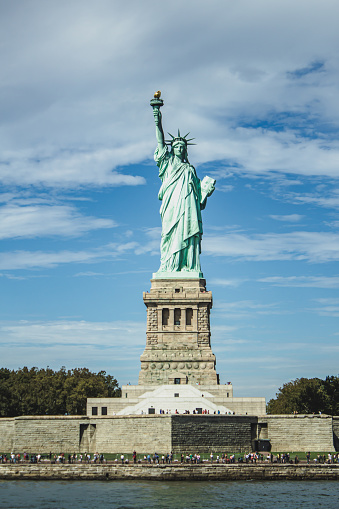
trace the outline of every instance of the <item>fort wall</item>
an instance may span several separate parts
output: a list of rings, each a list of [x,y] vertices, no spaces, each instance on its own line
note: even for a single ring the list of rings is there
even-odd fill
[[[205,415],[198,415],[194,416],[186,415],[176,415],[172,421],[172,446],[174,452],[191,451],[198,451],[201,453],[208,453],[212,451],[220,451],[229,453],[236,452],[252,451],[252,440],[256,438],[257,421],[257,417],[237,416]]]
[[[79,434],[81,417],[73,416],[23,416],[14,418],[13,441],[13,451],[36,453],[40,452],[43,453],[63,451],[75,451],[79,449]]]
[[[334,416],[333,419],[333,438],[334,446],[336,451],[339,451],[339,416]]]
[[[108,416],[93,418],[82,416],[44,416],[5,418],[0,419],[0,452],[21,452],[36,453],[79,452],[130,453],[135,449],[140,453],[167,453],[171,451],[177,452],[247,452],[255,449],[258,441],[270,442],[271,450],[276,452],[293,451],[331,451],[338,450],[339,418],[325,415],[274,415],[258,416],[204,415],[152,415]]]
[[[12,450],[14,437],[14,419],[12,418],[0,418],[0,451],[4,451],[9,452]]]
[[[263,424],[267,423],[267,437],[270,441],[272,451],[282,451],[286,450],[293,451],[334,451],[333,438],[333,421],[332,416],[324,415],[297,415],[271,415],[260,418],[260,422]]]
[[[87,449],[93,452],[100,451],[115,453],[123,452],[127,453],[131,453],[134,449],[141,452],[171,452],[171,416],[167,415],[141,415],[139,416],[122,416],[108,417],[90,420],[91,426],[96,426],[95,441],[95,445],[91,444]]]

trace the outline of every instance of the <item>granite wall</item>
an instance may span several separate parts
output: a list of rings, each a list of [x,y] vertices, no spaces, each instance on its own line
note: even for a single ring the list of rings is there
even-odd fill
[[[289,451],[331,451],[338,450],[339,418],[325,415],[244,416],[212,415],[154,415],[110,416],[91,418],[84,416],[52,416],[20,417],[9,419],[0,419],[0,453],[13,451],[35,453],[79,452],[130,453],[135,449],[140,453],[156,452],[166,453],[172,450],[176,452],[242,452],[252,450],[256,440],[270,441],[272,451],[278,452]]]
[[[143,416],[129,416],[103,417],[96,419],[90,419],[84,416],[54,416],[20,417],[9,419],[0,419],[0,452],[6,452],[15,451],[20,452],[37,453],[79,452],[92,452],[100,451],[108,453],[131,452],[135,449],[145,452],[164,451],[169,452],[171,448],[171,416],[151,416],[145,415]]]
[[[13,450],[19,452],[42,453],[67,451],[71,452],[79,450],[79,435],[80,423],[82,422],[81,417],[73,416],[23,416],[14,418],[14,423]]]
[[[252,450],[252,440],[256,440],[257,422],[257,417],[239,416],[207,415],[175,415],[172,419],[172,450],[175,452],[193,452],[208,453],[212,451],[217,452],[243,452]]]
[[[332,416],[324,415],[310,415],[271,415],[263,417],[259,419],[260,423],[267,424],[267,437],[270,441],[272,451],[320,451],[334,451]]]
[[[95,441],[87,450],[115,453],[123,452],[127,453],[131,453],[134,449],[144,453],[148,452],[152,453],[157,452],[171,452],[171,415],[135,415],[133,416],[124,416],[106,417],[98,419],[90,419],[91,426],[96,426]]]
[[[3,452],[9,452],[11,451],[13,446],[14,432],[14,419],[10,418],[0,418],[0,451]]]
[[[333,438],[334,446],[336,451],[339,451],[339,416],[334,416],[333,419]]]
[[[190,481],[223,480],[308,480],[339,480],[339,464],[309,465],[277,464],[273,465],[267,464],[232,464],[228,465],[218,464],[204,464],[192,465],[188,464],[156,465],[144,465],[80,464],[57,464],[53,465],[40,463],[42,464],[0,464],[0,479],[14,479],[18,480],[29,479],[41,479],[82,480],[86,481],[93,480],[118,480],[122,479],[157,480],[185,480]]]

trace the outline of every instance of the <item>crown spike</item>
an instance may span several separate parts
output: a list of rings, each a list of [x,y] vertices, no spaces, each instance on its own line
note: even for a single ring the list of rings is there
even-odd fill
[[[165,140],[165,144],[172,146],[173,146],[174,143],[180,142],[185,143],[186,147],[188,145],[197,145],[194,143],[188,143],[191,141],[195,139],[196,138],[192,138],[188,139],[187,137],[190,133],[188,132],[185,136],[181,136],[180,131],[180,129],[178,129],[178,134],[177,136],[173,136],[172,134],[168,132],[168,133],[171,138],[170,140]]]

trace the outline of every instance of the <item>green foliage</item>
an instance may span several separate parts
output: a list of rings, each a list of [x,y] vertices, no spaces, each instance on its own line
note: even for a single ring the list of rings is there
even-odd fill
[[[339,415],[339,376],[327,376],[325,380],[326,388],[330,401],[330,405],[332,410],[331,414],[334,415]]]
[[[5,368],[0,368],[0,417],[12,417],[22,415],[62,415],[66,414],[77,415],[84,415],[86,411],[86,398],[91,397],[120,397],[120,390],[116,379],[104,371],[93,373],[86,368],[77,368],[66,371],[64,366],[57,372],[49,368],[45,369],[31,368],[24,367],[16,371]]]
[[[339,409],[339,376],[327,376],[325,380],[314,378],[309,379],[305,378],[300,378],[285,384],[279,389],[275,399],[271,399],[267,405],[267,413],[272,414],[290,414],[295,412],[304,414],[319,413],[319,412],[331,415],[338,415]]]

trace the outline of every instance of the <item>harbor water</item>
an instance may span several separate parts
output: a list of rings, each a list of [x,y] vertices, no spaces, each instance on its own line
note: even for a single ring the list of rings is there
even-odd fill
[[[160,509],[176,509],[209,508],[244,509],[260,507],[261,509],[284,508],[300,508],[304,509],[317,507],[330,509],[338,507],[338,481],[229,481],[225,482],[217,481],[193,481],[189,482],[167,481],[55,481],[7,480],[0,482],[0,495],[1,505],[7,509],[35,509],[39,507],[49,509],[94,509],[99,507],[119,509],[135,508]]]

